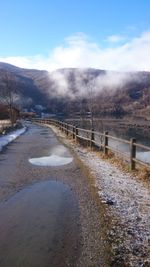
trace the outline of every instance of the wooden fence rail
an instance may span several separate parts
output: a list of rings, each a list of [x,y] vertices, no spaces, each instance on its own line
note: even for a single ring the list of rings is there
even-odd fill
[[[150,168],[150,164],[139,159],[138,160],[137,153],[137,148],[143,149],[145,152],[145,150],[149,152],[149,158],[150,156],[150,147],[140,144],[136,143],[136,139],[134,138],[129,139],[131,140],[127,140],[109,135],[108,132],[101,133],[96,131],[94,131],[94,129],[89,130],[81,128],[76,126],[62,121],[47,119],[46,119],[35,118],[31,120],[34,122],[47,124],[51,124],[57,127],[68,136],[70,136],[75,140],[79,142],[85,143],[92,148],[92,147],[96,147],[103,151],[106,155],[107,155],[109,151],[111,151],[120,155],[124,157],[129,161],[131,170],[135,170],[136,166],[137,163],[142,165],[148,168]],[[109,140],[112,140],[128,145],[129,149],[129,153],[123,151],[117,150],[113,147],[109,145]]]
[[[11,126],[11,124],[10,120],[0,120],[0,134],[2,134],[5,130]]]

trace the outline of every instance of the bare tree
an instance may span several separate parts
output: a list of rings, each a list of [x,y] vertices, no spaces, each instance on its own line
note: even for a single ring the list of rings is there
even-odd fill
[[[86,111],[86,101],[84,97],[83,99],[82,95],[79,100],[79,107],[80,121],[80,126],[82,129],[85,125],[85,120],[84,122]]]
[[[98,109],[97,105],[99,105],[98,102],[98,90],[97,86],[96,81],[95,79],[91,79],[87,84],[87,102],[88,108],[90,113],[89,114],[91,127],[93,130],[96,126],[96,130],[102,133],[104,130],[103,120],[101,118],[97,118],[96,120],[96,124],[94,126],[94,116],[99,109],[100,111],[100,106]],[[99,137],[101,144],[103,141],[103,137],[101,134]]]
[[[0,102],[8,107],[9,116],[11,123],[12,127],[13,126],[15,121],[14,111],[14,107],[15,101],[17,98],[16,87],[16,83],[15,79],[13,75],[7,72],[3,72],[5,73],[1,73],[1,79],[0,96]]]
[[[90,113],[89,114],[91,126],[91,128],[94,128],[94,114],[96,99],[96,88],[95,79],[90,80],[87,84],[87,105]]]

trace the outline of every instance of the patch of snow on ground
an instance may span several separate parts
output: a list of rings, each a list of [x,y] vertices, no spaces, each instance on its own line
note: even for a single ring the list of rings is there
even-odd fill
[[[34,165],[41,166],[60,166],[68,164],[72,162],[73,158],[69,157],[61,157],[53,154],[51,155],[46,157],[34,158],[29,159],[29,162]]]
[[[20,135],[24,133],[26,131],[26,127],[23,127],[23,128],[13,131],[6,135],[0,137],[0,150],[1,152],[2,148],[14,140]]]

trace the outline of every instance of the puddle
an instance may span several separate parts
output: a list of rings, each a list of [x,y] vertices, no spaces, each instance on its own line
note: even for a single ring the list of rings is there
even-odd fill
[[[0,267],[29,267],[70,266],[74,266],[75,257],[78,240],[78,228],[77,224],[78,218],[78,208],[72,192],[68,186],[56,181],[48,181],[37,183],[19,192],[13,197],[12,197],[6,202],[0,204]]]
[[[48,133],[48,131],[44,131],[39,134],[41,135],[47,135]]]
[[[49,131],[44,131],[46,132],[41,132],[40,135],[43,136],[45,137],[43,138],[53,138],[54,137],[54,133],[50,133]]]
[[[61,145],[55,145],[55,146],[51,148],[50,152],[52,153],[50,154],[55,154],[59,156],[65,156],[63,157],[68,156],[71,154],[68,152],[68,150],[65,146]]]
[[[35,158],[33,158],[29,159],[29,162],[34,165],[41,166],[60,166],[68,164],[72,162],[73,160],[73,158],[61,157],[53,154],[53,155],[45,157]]]
[[[50,155],[40,157],[30,158],[29,161],[32,164],[38,166],[52,166],[50,167],[61,166],[66,165],[72,162],[74,158],[70,157],[70,154],[67,148],[62,145],[56,145],[50,149],[49,152],[49,153],[47,152]]]

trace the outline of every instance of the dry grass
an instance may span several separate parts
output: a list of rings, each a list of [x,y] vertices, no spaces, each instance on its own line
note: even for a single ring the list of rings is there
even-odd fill
[[[97,156],[104,160],[108,161],[109,163],[113,164],[122,171],[124,172],[124,171],[129,173],[130,172],[128,163],[123,159],[121,158],[111,151],[110,150],[106,156],[102,151],[98,152],[95,152]]]
[[[104,160],[108,161],[110,163],[115,165],[119,170],[131,175],[132,174],[134,178],[141,180],[149,187],[150,187],[150,168],[142,166],[143,165],[137,165],[137,166],[136,170],[132,171],[130,169],[129,162],[125,161],[125,159],[121,158],[111,151],[110,150],[106,156],[102,151],[98,152],[95,152],[97,156]]]
[[[142,168],[139,168],[138,172],[137,170],[139,178],[143,180],[147,180],[150,184],[150,169],[149,169],[145,167],[140,167]]]

